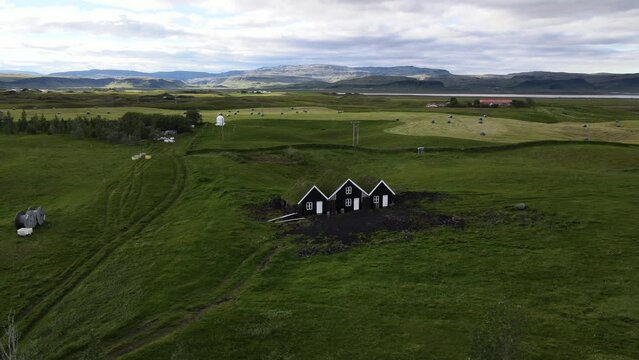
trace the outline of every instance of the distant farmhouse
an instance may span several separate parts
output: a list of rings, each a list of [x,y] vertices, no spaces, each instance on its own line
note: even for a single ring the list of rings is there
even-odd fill
[[[513,101],[512,99],[479,99],[480,105],[494,107],[511,106]]]
[[[394,205],[395,192],[381,179],[374,188],[368,193],[351,179],[348,179],[337,188],[328,198],[317,186],[313,185],[303,197],[298,201],[298,213],[304,215],[345,213],[347,212],[358,211],[365,208],[382,208]]]

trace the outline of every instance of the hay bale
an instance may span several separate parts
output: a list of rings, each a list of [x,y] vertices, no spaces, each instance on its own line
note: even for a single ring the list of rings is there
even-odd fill
[[[43,207],[38,207],[36,210],[36,217],[38,225],[42,225],[45,223],[46,219],[46,213]]]
[[[516,205],[514,206],[516,210],[525,210],[527,207],[528,206],[524,203],[516,203],[518,204],[514,204]]]
[[[34,228],[38,225],[37,218],[37,214],[36,210],[27,210],[27,211],[23,218],[22,217],[23,223],[23,227],[28,228]]]
[[[17,230],[17,235],[20,236],[27,236],[32,235],[33,231],[33,229],[31,228],[21,228]]]

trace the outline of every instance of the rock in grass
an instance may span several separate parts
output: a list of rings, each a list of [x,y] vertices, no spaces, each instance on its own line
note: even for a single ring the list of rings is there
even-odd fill
[[[515,204],[515,209],[518,210],[525,210],[527,207],[528,206],[524,203],[517,203],[519,204]]]

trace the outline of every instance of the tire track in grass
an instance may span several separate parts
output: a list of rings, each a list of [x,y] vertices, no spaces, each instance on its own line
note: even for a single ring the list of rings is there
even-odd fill
[[[62,285],[71,274],[92,257],[91,253],[85,256],[76,260],[60,274],[53,279],[53,285],[39,294],[18,312],[17,319],[19,321],[24,318],[36,307],[51,293],[58,287]],[[125,183],[123,180],[110,186],[110,190],[107,190],[108,195],[105,195],[105,217],[104,224],[109,225],[113,210],[111,204],[112,198]],[[138,164],[136,164],[129,170],[128,183],[136,175],[135,170]]]
[[[126,214],[133,214],[136,209],[136,205],[139,201],[142,195],[144,188],[144,173],[141,168],[138,173],[134,178],[132,182],[131,187],[133,191],[134,196],[130,196],[130,191],[124,198],[124,202],[120,206],[119,220],[124,220],[127,218]],[[147,162],[143,162],[142,168],[146,168]]]
[[[120,194],[117,209],[116,225],[120,225],[120,220],[122,219],[123,209],[132,190],[136,178],[139,174],[139,169],[138,171],[139,166],[134,167],[134,173],[130,181],[126,182],[123,190]]]
[[[171,335],[200,320],[207,312],[225,304],[235,301],[253,278],[266,269],[280,248],[279,246],[274,246],[257,251],[248,257],[226,278],[218,286],[218,292],[222,293],[212,301],[192,309],[180,319],[168,324],[159,323],[154,320],[114,341],[115,343],[107,353],[106,359],[116,359],[136,351],[148,345]],[[246,268],[252,268],[249,274],[241,276],[246,272]]]
[[[106,190],[104,216],[104,225],[107,229],[112,226],[117,227],[121,225],[122,215],[122,210],[131,188],[131,184],[134,180],[134,177],[140,173],[139,168],[146,166],[148,162],[144,162],[136,161],[131,168],[127,170],[129,176],[124,180],[110,185]],[[53,285],[46,290],[36,295],[35,299],[25,306],[18,312],[17,319],[19,321],[26,317],[48,296],[57,288],[61,286],[77,269],[91,259],[95,255],[90,254],[76,260],[53,280]],[[187,148],[190,148],[200,133],[199,130],[192,139]],[[186,168],[181,158],[180,160],[182,168],[182,174],[186,175]],[[120,203],[117,209],[113,209],[115,201]],[[139,192],[136,201],[140,198],[141,194]],[[134,226],[137,222],[130,225]]]
[[[118,248],[129,240],[143,231],[153,219],[159,216],[174,204],[184,190],[186,179],[186,171],[183,159],[169,154],[173,161],[174,168],[173,185],[165,197],[159,204],[112,240],[103,246],[87,259],[76,266],[73,270],[66,272],[57,285],[41,297],[39,301],[28,309],[21,321],[23,337],[27,337],[32,329],[67,295],[72,291]]]

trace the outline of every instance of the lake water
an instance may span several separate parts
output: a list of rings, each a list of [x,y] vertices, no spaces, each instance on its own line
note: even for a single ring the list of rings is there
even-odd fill
[[[594,95],[576,95],[554,94],[494,94],[472,93],[463,93],[465,94],[457,93],[360,93],[358,94],[373,96],[413,96],[436,97],[473,97],[496,98],[547,98],[551,99],[554,98],[577,99],[639,99],[639,94],[616,94]]]

